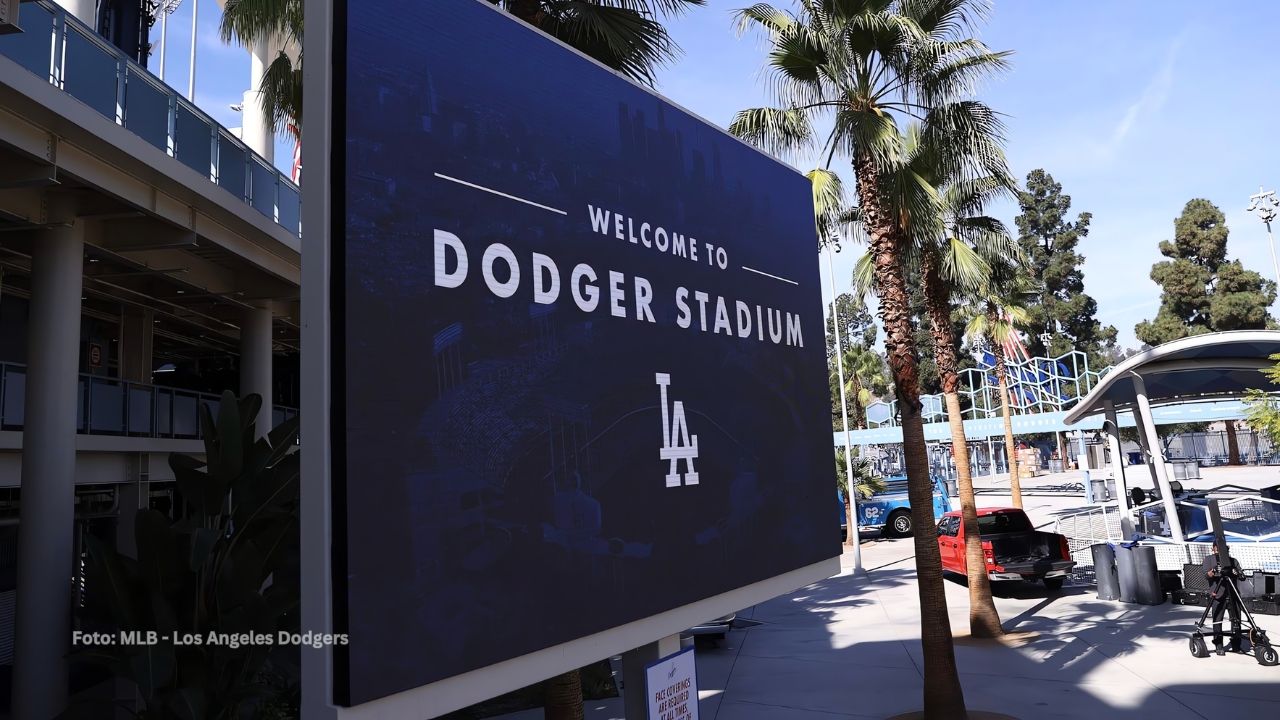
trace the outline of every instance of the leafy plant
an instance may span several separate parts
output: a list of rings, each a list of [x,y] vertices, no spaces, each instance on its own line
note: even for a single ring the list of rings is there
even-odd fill
[[[1247,391],[1244,399],[1247,409],[1248,426],[1266,436],[1273,446],[1280,445],[1280,404],[1274,396],[1261,389],[1253,388]],[[1271,354],[1268,359],[1278,363],[1261,371],[1273,385],[1280,384],[1280,354]]]
[[[152,720],[216,720],[250,717],[279,717],[281,705],[296,704],[297,647],[280,643],[279,631],[296,632],[299,601],[298,566],[298,489],[297,418],[282,424],[265,437],[257,438],[255,423],[262,401],[256,394],[241,399],[224,392],[216,419],[206,405],[201,414],[205,459],[173,453],[170,458],[180,501],[174,520],[153,509],[139,510],[134,525],[138,558],[129,557],[88,535],[84,628],[138,633],[139,642],[124,642],[79,653],[79,658],[106,665],[116,676],[137,686],[137,717]]]

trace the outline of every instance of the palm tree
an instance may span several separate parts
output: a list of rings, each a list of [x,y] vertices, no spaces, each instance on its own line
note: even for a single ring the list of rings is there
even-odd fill
[[[994,263],[991,268],[991,280],[971,297],[972,302],[964,308],[967,317],[966,337],[972,340],[981,340],[989,347],[993,355],[1000,396],[1011,490],[1013,504],[1020,509],[1023,505],[1010,414],[1010,397],[1005,344],[1016,338],[1017,328],[1029,322],[1029,314],[1024,304],[1031,296],[1030,279],[1019,265],[1011,263]]]
[[[843,360],[845,371],[845,389],[856,429],[864,429],[866,425],[866,409],[875,398],[887,392],[889,380],[885,373],[884,359],[872,348],[857,344],[849,344],[843,352]]]
[[[566,43],[636,81],[652,86],[655,81],[654,70],[677,55],[679,51],[660,19],[677,15],[691,7],[704,5],[706,0],[487,0],[493,4],[499,5],[521,20]]]
[[[842,356],[845,378],[844,392],[855,429],[864,429],[866,425],[866,408],[874,397],[887,391],[888,379],[885,374],[883,358],[873,349],[857,344],[850,344],[844,349]],[[854,518],[853,508],[844,478],[848,471],[844,463],[845,449],[837,448],[840,481],[838,481],[845,504],[846,518]],[[859,463],[869,472],[870,462],[864,459],[854,459],[853,466],[855,482],[860,482]],[[845,545],[854,545],[852,528],[846,535]],[[870,493],[858,492],[859,497],[864,497]],[[875,489],[883,489],[881,484]]]
[[[886,489],[883,478],[875,472],[872,464],[868,459],[856,457],[847,465],[844,448],[837,448],[834,456],[837,475],[837,492],[844,502],[846,523],[857,521],[855,506],[849,495],[849,485],[847,476],[848,468],[853,470],[853,491],[860,501]],[[851,525],[846,535],[846,544],[853,536]]]
[[[487,0],[504,8],[514,16],[577,49],[636,81],[653,86],[657,68],[677,55],[679,50],[660,20],[680,13],[689,7],[705,5],[705,0]],[[277,130],[301,136],[302,118],[303,0],[226,0],[220,31],[223,41],[250,46],[262,40],[269,41],[276,52],[266,70],[261,84],[259,102]]]
[[[223,42],[237,42],[247,47],[264,40],[275,52],[264,73],[259,90],[259,103],[278,132],[288,132],[300,139],[302,126],[303,28],[303,0],[226,0],[219,31]]]
[[[952,320],[952,292],[977,292],[990,280],[991,266],[984,258],[1012,258],[1019,263],[1020,248],[1000,221],[982,214],[983,207],[994,198],[1015,196],[1016,184],[1003,155],[1003,127],[993,111],[970,100],[967,112],[977,122],[961,126],[935,126],[931,121],[937,113],[930,113],[924,124],[911,126],[903,139],[904,157],[886,173],[884,184],[891,189],[890,201],[911,244],[907,262],[920,277],[951,434],[966,541],[966,562],[970,600],[970,632],[975,637],[996,637],[1004,633],[991,594],[981,543],[966,438],[960,406],[957,345]],[[927,207],[931,199],[938,205],[936,215],[921,217],[910,209]],[[867,268],[860,267],[857,274],[866,282]]]
[[[968,0],[801,0],[795,14],[762,3],[737,12],[740,29],[760,28],[772,43],[768,64],[776,106],[740,111],[729,128],[734,134],[781,155],[818,145],[827,159],[839,152],[852,160],[862,224],[868,236],[888,358],[900,412],[913,523],[918,528],[933,527],[932,488],[925,448],[909,300],[902,260],[907,241],[887,202],[881,174],[902,153],[897,117],[922,119],[925,114],[968,92],[977,78],[1005,68],[1005,54],[990,52],[983,43],[962,35],[984,16],[987,4]],[[924,714],[926,718],[963,717],[966,708],[956,668],[936,537],[918,531],[914,537],[921,610],[921,633],[924,661]],[[960,104],[934,119],[938,125],[962,125],[971,120]],[[820,142],[814,121],[831,120],[832,131]]]

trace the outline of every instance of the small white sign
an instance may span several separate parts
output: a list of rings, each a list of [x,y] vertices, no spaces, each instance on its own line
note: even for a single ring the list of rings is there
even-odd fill
[[[648,696],[648,720],[698,720],[698,696],[694,648],[690,647],[653,663],[646,668],[646,677]]]

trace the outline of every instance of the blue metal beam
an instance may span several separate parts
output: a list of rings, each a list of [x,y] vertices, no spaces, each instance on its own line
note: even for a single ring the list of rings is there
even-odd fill
[[[1245,418],[1245,406],[1239,399],[1204,403],[1188,403],[1155,407],[1152,411],[1154,421],[1157,425]],[[1086,418],[1070,426],[1065,424],[1066,411],[1016,415],[1011,418],[1014,435],[1077,430],[1101,430],[1103,418],[1101,414]],[[849,436],[852,445],[890,444],[902,442],[902,432],[899,426],[850,431]],[[970,419],[964,421],[966,437],[971,440],[983,440],[990,437],[1003,435],[1004,427],[1002,417]],[[950,425],[944,421],[924,425],[926,441],[947,441],[951,439]],[[1123,427],[1135,427],[1131,411],[1118,414],[1118,422]],[[835,446],[842,447],[845,442],[845,432],[834,432]]]

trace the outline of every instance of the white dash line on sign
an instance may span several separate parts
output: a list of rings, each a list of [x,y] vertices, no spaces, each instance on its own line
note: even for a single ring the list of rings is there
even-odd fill
[[[754,273],[794,285],[798,286],[798,282],[762,271],[746,266],[741,266],[743,270]]]
[[[435,177],[512,200],[562,215],[567,216],[568,213],[562,210],[483,186],[436,172],[438,173],[433,173]]]

